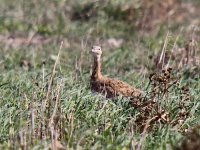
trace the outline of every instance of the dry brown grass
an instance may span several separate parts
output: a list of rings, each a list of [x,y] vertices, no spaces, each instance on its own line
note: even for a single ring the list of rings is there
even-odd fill
[[[188,100],[189,102],[191,98],[189,88],[185,86],[180,87],[179,82],[180,77],[174,75],[173,72],[172,68],[167,68],[169,69],[164,70],[163,69],[161,73],[154,73],[150,75],[149,80],[149,85],[151,86],[151,90],[148,92],[146,96],[138,100],[134,100],[132,101],[132,105],[139,110],[140,113],[137,117],[136,121],[136,125],[139,130],[143,132],[148,129],[148,131],[156,131],[159,124],[166,125],[176,126],[179,130],[183,132],[185,128],[182,128],[182,126],[190,114],[188,104],[187,106]],[[172,89],[178,91],[181,95],[179,103],[178,101],[178,106],[176,109],[177,113],[175,118],[172,116],[170,108],[169,103],[172,103],[170,99],[172,91]]]

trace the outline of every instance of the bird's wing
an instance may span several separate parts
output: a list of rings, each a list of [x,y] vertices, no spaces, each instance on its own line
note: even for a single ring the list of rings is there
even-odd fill
[[[122,81],[115,79],[105,78],[102,83],[103,86],[108,90],[113,93],[115,93],[115,95],[121,95],[129,97],[133,96],[137,96],[135,95],[139,96],[141,93],[141,91],[137,89]]]

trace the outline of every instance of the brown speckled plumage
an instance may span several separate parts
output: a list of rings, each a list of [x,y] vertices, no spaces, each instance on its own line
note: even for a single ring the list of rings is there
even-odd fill
[[[101,93],[107,97],[108,98],[112,98],[121,95],[127,97],[137,97],[141,95],[142,91],[139,90],[133,87],[122,81],[115,79],[104,77],[101,73],[101,64],[100,60],[102,52],[100,47],[98,46],[93,46],[92,51],[90,52],[92,52],[94,56],[94,60],[93,69],[90,82],[91,88],[92,90],[96,92]]]

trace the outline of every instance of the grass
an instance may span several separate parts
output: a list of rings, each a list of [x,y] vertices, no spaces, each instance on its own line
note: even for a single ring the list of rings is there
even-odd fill
[[[79,18],[74,20],[71,17],[74,11],[84,14],[84,5],[89,3],[87,0],[82,3],[71,1],[48,1],[42,0],[40,5],[35,1],[25,2],[21,0],[16,4],[9,0],[0,0],[1,5],[0,28],[1,35],[0,50],[0,127],[0,149],[44,149],[48,147],[59,147],[54,143],[57,135],[60,143],[67,149],[174,149],[181,144],[181,140],[184,136],[185,131],[199,124],[200,108],[200,90],[199,66],[190,65],[186,65],[178,70],[174,69],[174,76],[179,78],[181,84],[177,87],[172,87],[169,92],[167,97],[160,98],[160,104],[169,114],[170,119],[173,121],[179,119],[178,115],[181,111],[179,104],[183,100],[179,88],[186,85],[189,87],[190,95],[190,101],[183,102],[190,113],[190,115],[183,119],[183,124],[179,124],[173,125],[169,123],[157,122],[148,130],[140,130],[140,125],[135,122],[141,114],[141,110],[130,106],[129,99],[120,97],[115,100],[107,100],[100,95],[95,95],[90,91],[89,84],[91,65],[91,61],[89,52],[91,45],[100,43],[103,47],[103,71],[106,75],[123,80],[147,92],[151,93],[153,86],[148,86],[149,80],[149,74],[153,72],[158,73],[162,70],[155,67],[154,59],[163,48],[167,32],[169,32],[168,41],[166,47],[167,52],[171,51],[175,42],[177,47],[182,48],[193,35],[197,43],[196,56],[199,57],[198,29],[194,32],[186,28],[188,23],[181,24],[182,30],[175,25],[170,28],[164,23],[155,24],[155,30],[149,31],[145,29],[140,29],[134,22],[130,23],[124,15],[132,15],[127,12],[116,11],[115,7],[118,6],[124,7],[125,3],[121,3],[118,1],[110,1],[108,5],[105,1],[101,6],[98,2],[92,7],[100,9],[97,13],[87,19],[83,18]],[[107,41],[112,38],[116,39],[123,39],[123,44],[115,48]],[[177,65],[180,55],[176,54],[176,59],[173,58],[170,65]],[[33,35],[32,41],[36,38],[36,43],[31,43],[26,44],[27,39],[31,37]],[[63,43],[58,60],[56,63],[60,45],[63,40]],[[50,41],[46,43],[42,43],[41,37]],[[138,12],[142,11],[138,1]],[[135,16],[137,21],[141,17]],[[49,9],[42,7],[47,5]],[[180,35],[176,42],[176,39],[178,34]],[[116,13],[113,18],[112,13]]]

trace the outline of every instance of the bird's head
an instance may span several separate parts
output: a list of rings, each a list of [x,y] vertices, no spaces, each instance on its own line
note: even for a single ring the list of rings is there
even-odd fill
[[[94,55],[93,56],[99,59],[100,59],[102,52],[101,47],[99,46],[93,46],[90,52]]]

